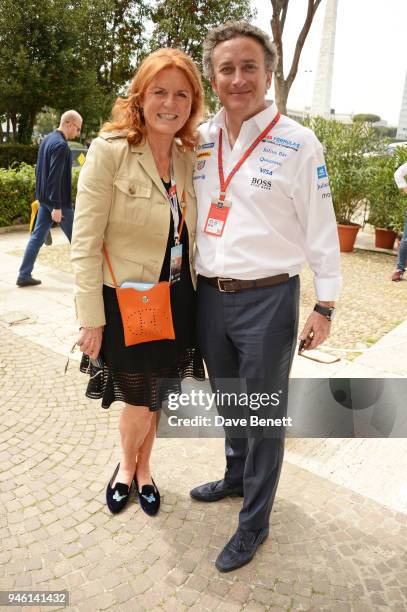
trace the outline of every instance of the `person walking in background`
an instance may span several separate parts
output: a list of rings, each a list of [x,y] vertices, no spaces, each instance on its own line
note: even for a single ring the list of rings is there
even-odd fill
[[[39,285],[41,281],[32,277],[32,271],[39,251],[45,241],[53,222],[59,223],[70,243],[72,234],[72,228],[74,212],[72,208],[71,187],[71,155],[67,141],[76,138],[80,134],[82,126],[82,118],[76,110],[68,110],[61,117],[59,127],[46,137],[42,142],[39,149],[36,167],[36,198],[40,203],[34,228],[26,248],[16,283],[20,287]]]
[[[245,22],[230,22],[210,31],[203,45],[204,70],[223,106],[213,119],[199,128],[201,139],[196,158],[194,183],[198,204],[195,265],[198,273],[198,340],[214,392],[220,391],[222,396],[238,397],[241,389],[246,396],[279,394],[277,405],[270,403],[258,412],[264,417],[286,416],[288,378],[296,343],[299,299],[299,274],[302,264],[308,261],[314,273],[314,282],[318,301],[306,322],[300,337],[306,348],[314,349],[328,337],[340,286],[340,259],[337,230],[322,147],[313,132],[279,113],[276,104],[265,100],[276,62],[276,49],[265,32]],[[284,427],[243,431],[225,427],[226,472],[223,479],[198,486],[189,493],[197,501],[214,502],[231,495],[244,497],[237,530],[216,559],[216,567],[221,571],[231,571],[249,562],[269,532],[269,517],[278,485],[284,450]],[[250,411],[233,401],[227,405],[218,404],[219,413],[228,417],[250,418]]]
[[[397,261],[396,268],[391,278],[391,280],[396,282],[401,281],[404,273],[407,259],[407,216],[406,214],[404,229],[400,243]],[[394,175],[395,181],[398,188],[407,193],[407,183],[405,179],[407,172],[407,161],[397,169]]]

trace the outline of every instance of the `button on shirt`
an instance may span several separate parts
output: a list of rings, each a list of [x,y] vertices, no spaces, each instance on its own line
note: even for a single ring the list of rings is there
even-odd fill
[[[223,164],[225,178],[257,137],[275,117],[278,111],[274,102],[264,110],[243,123],[233,149],[229,145],[223,108],[211,121],[199,127],[200,143],[196,155],[193,180],[198,202],[195,266],[198,273],[207,277],[223,277],[247,280],[263,278],[287,272],[292,276],[299,273],[302,266],[307,260],[313,271],[316,293],[319,300],[332,301],[337,299],[341,285],[339,243],[328,178],[321,144],[313,132],[283,115],[274,127],[257,146],[232,179],[227,189],[226,200],[231,201],[231,208],[221,238],[206,234],[204,230],[211,203],[219,200],[218,146],[220,129],[223,129]]]

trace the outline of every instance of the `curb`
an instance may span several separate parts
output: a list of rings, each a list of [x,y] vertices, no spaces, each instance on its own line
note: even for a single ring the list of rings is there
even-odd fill
[[[0,234],[13,233],[21,231],[28,231],[30,226],[29,224],[24,224],[20,225],[16,225],[12,226],[0,227]]]

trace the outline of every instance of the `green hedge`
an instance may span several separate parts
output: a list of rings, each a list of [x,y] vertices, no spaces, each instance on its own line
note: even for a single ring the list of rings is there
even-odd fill
[[[36,163],[39,147],[36,145],[8,144],[0,144],[0,168],[8,168],[13,165],[18,165],[22,163],[33,165]]]
[[[35,198],[35,167],[27,164],[21,164],[18,168],[0,169],[0,227],[29,223],[31,214],[31,204]],[[72,192],[73,200],[75,202],[78,177],[80,169],[73,169],[72,174]]]

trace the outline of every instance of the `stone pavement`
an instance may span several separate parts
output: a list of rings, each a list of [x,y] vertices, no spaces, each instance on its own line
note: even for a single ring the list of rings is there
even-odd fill
[[[105,412],[98,403],[84,398],[85,376],[79,373],[75,360],[63,376],[66,355],[75,338],[70,275],[40,266],[35,271],[45,284],[27,290],[14,287],[19,260],[6,253],[25,244],[26,234],[0,235],[0,432],[0,503],[0,589],[70,590],[70,610],[103,610],[269,610],[407,610],[407,504],[405,444],[403,440],[289,440],[281,480],[271,518],[270,535],[251,564],[230,574],[219,574],[212,563],[236,527],[241,500],[232,498],[213,504],[199,504],[188,497],[190,487],[221,475],[224,463],[222,439],[157,439],[153,454],[153,473],[164,499],[158,517],[148,518],[134,501],[119,516],[111,516],[104,504],[104,489],[119,456],[117,425],[120,404]],[[407,348],[404,344],[394,358],[394,348],[368,352],[353,362],[322,366],[297,357],[294,366],[295,376],[406,376]],[[380,342],[388,345],[407,337],[407,325],[403,324]],[[390,485],[394,479],[404,498]]]

